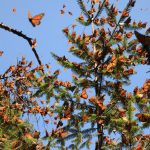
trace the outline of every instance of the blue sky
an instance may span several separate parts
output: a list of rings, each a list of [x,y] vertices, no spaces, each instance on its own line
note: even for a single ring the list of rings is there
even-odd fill
[[[49,63],[52,67],[52,71],[60,67],[55,60],[51,57],[50,52],[52,51],[60,55],[65,55],[72,60],[76,60],[72,55],[68,53],[69,46],[67,40],[62,32],[63,28],[71,24],[75,23],[75,18],[77,18],[80,13],[76,0],[29,0],[31,1],[25,0],[1,0],[0,11],[0,21],[9,26],[13,28],[21,31],[25,34],[32,38],[37,38],[37,45],[36,49],[43,63]],[[24,56],[29,61],[33,61],[36,66],[37,62],[32,52],[30,47],[27,42],[23,39],[17,36],[2,29],[0,29],[0,50],[4,51],[3,57],[0,57],[0,73],[2,73],[11,65],[16,64],[17,60]],[[133,20],[140,20],[148,23],[150,27],[150,0],[137,0],[135,7],[132,11],[131,15]],[[150,69],[150,67],[146,66],[137,66],[137,75],[132,76],[132,83],[128,90],[133,89],[134,85],[142,85],[145,79],[149,77],[150,73],[149,74],[145,73]],[[34,28],[30,23],[27,18],[27,11],[30,10],[31,14],[35,15],[42,12],[46,14],[40,23],[42,24]],[[64,16],[60,15],[60,9],[62,9],[62,5],[65,3],[67,7],[65,12],[70,11],[73,13],[73,16],[69,16],[67,12]],[[118,0],[120,2],[117,4],[120,8],[124,8],[124,7],[129,0]],[[69,79],[69,75],[62,70],[61,78],[65,80]],[[13,13],[11,9],[16,8],[16,13]],[[85,27],[80,26],[82,31]],[[114,0],[115,4],[118,1]]]

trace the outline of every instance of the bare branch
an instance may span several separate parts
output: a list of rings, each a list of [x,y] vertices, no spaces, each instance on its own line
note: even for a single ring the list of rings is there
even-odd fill
[[[0,28],[1,28],[10,32],[17,35],[18,36],[19,36],[26,40],[29,44],[32,49],[33,52],[40,66],[41,64],[42,66],[42,63],[39,57],[39,55],[38,55],[36,50],[33,46],[32,42],[32,38],[29,37],[22,33],[22,31],[17,31],[17,30],[5,25],[2,23],[0,23]]]

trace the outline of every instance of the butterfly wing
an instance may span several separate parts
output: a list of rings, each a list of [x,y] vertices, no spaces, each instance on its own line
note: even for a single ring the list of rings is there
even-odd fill
[[[141,44],[144,44],[145,40],[145,35],[143,35],[140,33],[136,31],[134,32],[136,37]]]
[[[146,36],[136,31],[135,32],[134,31],[135,35],[140,43],[144,46],[150,46],[150,36]]]
[[[131,22],[131,17],[128,17],[124,23],[127,25]]]
[[[30,12],[28,12],[28,18],[31,23],[34,27],[40,24],[41,23],[41,19],[44,17],[44,13],[41,13],[32,17],[30,14]]]
[[[144,46],[143,47],[147,52],[148,64],[150,64],[150,36],[147,36],[143,35],[140,33],[136,31],[135,32],[134,31],[135,35],[140,43]]]

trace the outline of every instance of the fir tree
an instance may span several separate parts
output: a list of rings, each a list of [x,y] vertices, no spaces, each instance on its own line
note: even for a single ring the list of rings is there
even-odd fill
[[[51,136],[59,139],[55,143],[59,143],[61,149],[67,148],[76,149],[80,149],[86,146],[86,147],[90,149],[90,145],[95,144],[95,150],[108,149],[122,149],[123,147],[129,149],[148,148],[148,137],[150,136],[143,133],[143,128],[148,127],[150,118],[149,113],[149,89],[150,85],[148,79],[142,88],[136,87],[133,93],[128,93],[124,88],[124,86],[130,84],[130,76],[135,74],[135,66],[139,64],[146,64],[146,53],[138,44],[138,40],[133,37],[133,31],[139,29],[146,28],[146,23],[131,21],[130,12],[135,5],[136,0],[129,0],[124,10],[120,11],[112,4],[107,0],[91,0],[86,3],[84,0],[77,0],[79,6],[82,12],[77,19],[80,24],[89,28],[91,27],[91,33],[79,35],[74,31],[71,31],[68,27],[62,30],[72,45],[70,48],[70,52],[81,60],[78,62],[72,62],[65,56],[60,57],[53,53],[52,52],[53,57],[64,67],[73,70],[73,82],[69,83],[64,86],[61,82],[56,82],[60,87],[58,90],[58,97],[62,102],[56,109],[58,113],[57,119],[59,120],[56,129],[52,132]],[[89,89],[93,89],[95,93],[92,95],[88,93]],[[67,140],[72,140],[70,146],[65,145]],[[92,138],[98,138],[94,144]],[[114,135],[112,136],[113,133],[118,134],[118,138]],[[141,112],[137,113],[137,106]],[[67,124],[62,122],[67,119]]]

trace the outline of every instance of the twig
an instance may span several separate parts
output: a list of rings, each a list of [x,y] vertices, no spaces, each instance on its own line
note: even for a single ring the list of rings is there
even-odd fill
[[[121,18],[120,16],[119,20],[114,29],[109,40],[109,41],[113,38],[114,34],[116,31],[116,30],[120,24],[120,23],[124,17],[121,15]],[[127,10],[129,10],[127,9],[131,6],[132,2],[133,1],[129,0],[129,3],[128,1],[126,8],[122,11]]]
[[[1,80],[13,77],[14,75],[13,74],[9,76],[1,75],[0,76],[0,80]]]
[[[0,28],[1,28],[8,31],[13,33],[14,34],[15,34],[21,37],[27,41],[32,49],[33,52],[40,66],[41,64],[42,66],[42,63],[37,53],[35,48],[33,47],[31,46],[33,46],[32,42],[32,38],[29,37],[22,33],[22,31],[17,31],[16,29],[10,28],[10,27],[5,25],[2,23],[0,23]]]

